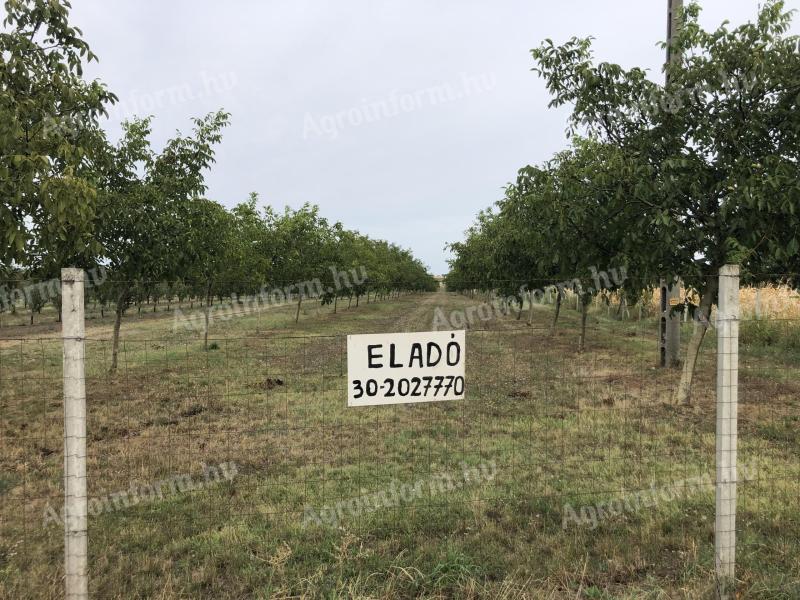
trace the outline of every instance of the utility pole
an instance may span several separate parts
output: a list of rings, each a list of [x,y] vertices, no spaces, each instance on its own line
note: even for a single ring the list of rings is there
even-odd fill
[[[677,277],[670,281],[662,279],[660,283],[660,300],[659,343],[660,363],[661,367],[677,367],[679,363],[680,335],[680,316],[675,314],[672,309],[680,303],[680,281]],[[680,20],[683,9],[683,0],[668,0],[666,66],[680,59],[680,55],[672,49],[673,42],[681,26]],[[665,87],[669,82],[669,76],[665,67]]]
[[[666,61],[667,65],[679,59],[679,54],[672,51],[673,40],[681,27],[680,19],[684,4],[683,0],[667,0],[668,4],[667,40]]]

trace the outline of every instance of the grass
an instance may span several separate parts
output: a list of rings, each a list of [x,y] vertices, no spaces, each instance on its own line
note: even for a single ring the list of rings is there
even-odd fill
[[[800,321],[800,292],[785,286],[763,285],[760,290],[755,287],[742,287],[739,296],[742,318],[755,319],[757,315],[766,319],[782,319]],[[658,312],[660,303],[660,290],[654,290],[645,309],[646,314],[654,315]],[[698,300],[695,294],[689,296],[696,304]],[[681,290],[681,298],[686,297],[686,290]],[[632,307],[630,312],[634,312],[636,308]]]
[[[462,598],[642,598],[705,597],[713,591],[713,488],[686,491],[651,507],[621,512],[590,526],[563,525],[566,502],[578,508],[617,499],[631,492],[668,487],[714,470],[714,340],[711,334],[701,358],[691,406],[673,406],[668,401],[679,374],[657,369],[652,322],[610,320],[604,308],[592,313],[587,353],[577,354],[578,313],[566,307],[556,332],[549,332],[550,307],[535,307],[533,328],[509,316],[481,323],[467,337],[467,400],[461,402],[347,409],[345,403],[346,369],[345,334],[431,329],[434,307],[457,311],[480,301],[450,294],[412,295],[338,311],[308,303],[297,325],[290,305],[214,323],[208,353],[198,332],[177,329],[169,315],[126,320],[118,374],[108,375],[110,322],[91,322],[86,333],[90,496],[94,498],[182,474],[202,481],[203,465],[235,462],[237,477],[190,492],[172,494],[90,517],[90,587],[95,598],[399,597]],[[44,598],[61,596],[63,535],[59,525],[42,525],[46,505],[59,506],[62,493],[61,347],[55,339],[0,340],[0,598]],[[800,361],[795,354],[772,352],[756,338],[742,346],[740,404],[740,462],[754,465],[755,478],[739,485],[739,589],[749,598],[795,598],[800,587],[797,434]],[[497,465],[493,479],[434,494],[433,488],[399,505],[343,515],[335,526],[302,524],[308,507],[318,510],[404,483],[427,482],[491,461]],[[6,338],[30,336],[31,328],[3,329]]]
[[[796,355],[800,354],[800,321],[786,320],[744,320],[741,325],[740,341],[742,345],[758,348],[774,349],[779,352],[790,352]]]

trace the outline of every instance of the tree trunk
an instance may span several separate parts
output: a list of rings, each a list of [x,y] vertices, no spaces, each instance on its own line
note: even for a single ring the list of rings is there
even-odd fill
[[[208,349],[208,338],[209,330],[210,318],[211,290],[211,283],[209,282],[207,286],[206,296],[204,310],[204,350],[207,351]]]
[[[348,297],[348,309],[352,308],[351,307],[352,299],[352,295],[351,293]]]
[[[302,294],[298,294],[298,301],[297,305],[295,323],[298,323],[299,319],[299,316],[301,308],[302,298]]]
[[[115,320],[113,329],[112,344],[112,355],[110,369],[110,373],[116,371],[118,362],[119,339],[120,335],[121,321],[128,292],[128,288],[125,286],[118,297],[115,312]]]
[[[359,305],[359,301],[360,297],[357,293],[356,298],[356,307],[357,309]]]
[[[689,342],[679,385],[675,393],[674,400],[675,404],[691,404],[691,389],[700,349],[706,333],[710,325],[709,321],[711,310],[717,290],[718,280],[713,276],[707,280],[705,290],[698,309],[700,315],[695,315],[693,333]]]
[[[334,296],[334,302],[333,313],[336,314],[337,310],[338,294]]]
[[[554,329],[557,323],[560,313],[561,306],[562,302],[562,292],[560,288],[557,289],[556,297],[555,310],[551,328]]]

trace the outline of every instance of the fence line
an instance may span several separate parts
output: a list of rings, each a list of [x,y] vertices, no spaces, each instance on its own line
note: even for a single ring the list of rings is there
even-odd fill
[[[187,537],[207,518],[215,531],[244,518],[269,531],[269,543],[323,539],[342,528],[398,541],[412,527],[455,527],[453,517],[469,521],[469,529],[514,526],[525,543],[541,543],[568,557],[604,551],[604,541],[622,535],[626,545],[658,560],[664,542],[688,554],[697,544],[715,557],[706,577],[722,597],[733,594],[737,573],[747,579],[750,560],[764,553],[765,522],[785,513],[777,504],[797,489],[796,438],[791,429],[798,407],[779,376],[784,364],[764,350],[748,354],[740,385],[738,365],[739,312],[736,273],[728,267],[720,273],[720,302],[716,316],[716,398],[713,402],[714,364],[703,355],[695,383],[694,408],[669,405],[675,371],[655,370],[657,322],[619,322],[619,332],[603,337],[606,308],[596,309],[585,354],[574,354],[576,312],[564,309],[565,331],[551,331],[548,307],[532,309],[534,323],[497,311],[489,321],[474,320],[467,337],[468,396],[462,403],[347,409],[343,402],[345,352],[341,331],[219,337],[217,350],[201,351],[198,340],[146,332],[122,340],[120,372],[107,374],[109,339],[72,329],[78,276],[65,273],[63,285],[64,487],[64,580],[68,589],[77,585],[71,572],[92,580],[67,597],[114,595],[106,582],[110,555],[148,569],[135,553],[137,535]],[[34,524],[60,491],[53,485],[50,434],[57,430],[50,398],[56,339],[0,340],[0,414],[14,427],[30,432],[19,437],[0,432],[14,449],[0,466],[0,568],[7,554],[3,538],[30,545],[41,543],[58,519],[52,507],[45,514],[45,528]],[[420,318],[398,325],[379,304],[365,322],[371,332],[429,328],[439,296],[399,299]],[[86,381],[89,428],[75,433],[68,419],[81,395],[73,384]],[[86,568],[75,567],[87,553],[71,549],[80,538],[80,513],[92,543]],[[31,463],[8,494],[3,474],[24,460]],[[469,298],[447,295],[446,314],[459,310],[469,317]],[[745,419],[737,474],[737,403],[742,394]],[[82,457],[89,465],[80,491],[80,469],[68,460]],[[776,401],[760,405],[757,393],[774,389]],[[79,348],[83,371],[74,375],[71,360]],[[745,323],[745,331],[770,324],[764,320]],[[24,554],[44,561],[53,550]],[[642,346],[643,352],[628,354],[622,344]],[[737,543],[746,566],[736,570]],[[737,533],[736,502],[742,514]],[[716,434],[710,423],[716,406]],[[69,508],[82,497],[84,508]]]

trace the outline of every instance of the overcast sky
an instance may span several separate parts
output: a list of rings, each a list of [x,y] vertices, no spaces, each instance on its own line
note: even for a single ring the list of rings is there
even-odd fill
[[[436,273],[446,272],[445,243],[459,240],[477,212],[501,198],[503,187],[522,165],[541,162],[565,146],[566,111],[547,109],[548,97],[542,82],[529,70],[533,65],[529,50],[548,37],[559,43],[574,35],[595,37],[594,48],[599,59],[648,68],[658,80],[664,53],[657,45],[666,32],[666,0],[624,0],[496,1],[350,0],[346,2],[163,0],[73,0],[72,23],[80,27],[101,62],[87,71],[102,80],[121,98],[107,128],[117,136],[122,117],[155,114],[154,137],[158,146],[177,129],[189,130],[191,118],[222,107],[233,114],[208,180],[208,197],[231,207],[256,190],[262,204],[297,207],[306,202],[319,204],[324,215],[363,233],[409,247]],[[757,15],[758,0],[703,0],[702,24],[713,28],[726,18],[736,25]],[[800,9],[800,0],[789,0],[787,6]]]

